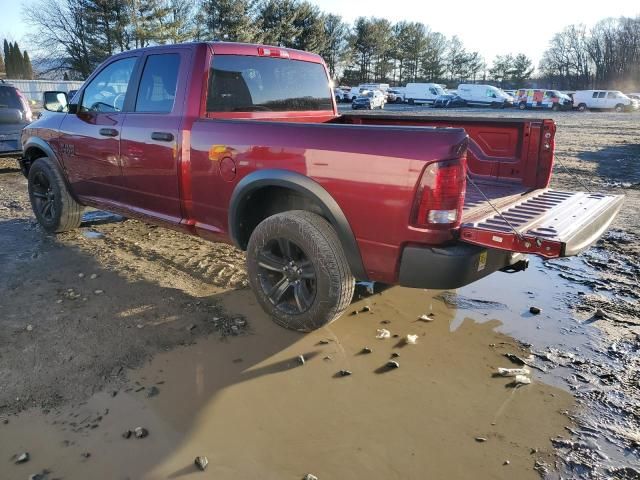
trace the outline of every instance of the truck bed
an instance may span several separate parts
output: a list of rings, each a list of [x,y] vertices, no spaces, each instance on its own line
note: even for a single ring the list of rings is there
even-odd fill
[[[463,222],[469,222],[476,218],[480,218],[494,211],[493,207],[500,209],[519,200],[531,190],[519,183],[508,182],[491,179],[486,179],[470,176],[468,181],[463,212]]]

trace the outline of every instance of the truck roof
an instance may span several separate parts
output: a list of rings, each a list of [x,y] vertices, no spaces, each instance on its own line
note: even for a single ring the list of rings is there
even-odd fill
[[[152,51],[157,49],[178,48],[186,46],[190,46],[197,47],[203,45],[208,45],[212,50],[214,54],[226,54],[256,56],[280,56],[278,55],[271,55],[266,52],[286,52],[289,59],[299,60],[317,63],[324,63],[323,59],[320,55],[296,49],[269,45],[217,41],[215,42],[188,42],[177,44],[151,46],[127,51],[121,53],[124,54],[134,52],[141,52]]]

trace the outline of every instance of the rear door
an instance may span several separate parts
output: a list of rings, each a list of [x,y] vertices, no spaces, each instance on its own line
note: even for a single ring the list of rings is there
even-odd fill
[[[132,110],[127,116],[122,129],[121,144],[121,159],[123,183],[126,190],[128,207],[152,214],[172,223],[180,221],[181,215],[178,174],[181,139],[180,127],[182,123],[183,105],[187,88],[187,67],[190,63],[191,49],[168,48],[161,50],[156,49],[143,57],[134,84],[136,92]]]
[[[120,137],[121,129],[131,97],[129,86],[131,78],[138,60],[138,55],[132,54],[125,57],[118,57],[107,64],[93,76],[82,92],[77,114],[67,114],[61,124],[59,142],[62,152],[63,162],[74,192],[79,195],[102,200],[121,201],[123,188],[120,167]]]

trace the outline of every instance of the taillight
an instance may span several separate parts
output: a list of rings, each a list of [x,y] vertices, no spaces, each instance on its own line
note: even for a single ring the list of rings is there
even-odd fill
[[[466,161],[464,157],[459,159],[430,163],[424,170],[418,188],[412,223],[419,227],[434,227],[449,228],[456,225],[460,222],[465,195],[466,185]]]
[[[25,117],[26,121],[31,122],[32,120],[32,112],[29,104],[27,99],[24,96],[21,91],[16,89],[15,91],[19,98],[23,107],[25,113]]]

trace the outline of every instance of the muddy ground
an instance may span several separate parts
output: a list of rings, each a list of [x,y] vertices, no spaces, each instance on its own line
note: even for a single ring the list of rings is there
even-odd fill
[[[452,293],[394,288],[370,292],[362,285],[349,313],[368,305],[372,311],[346,315],[330,326],[306,336],[280,329],[264,315],[247,287],[242,252],[135,221],[89,216],[80,230],[56,236],[45,235],[35,223],[26,195],[26,183],[11,160],[0,160],[0,453],[0,479],[24,479],[39,472],[45,478],[141,479],[188,478],[244,479],[299,479],[309,472],[323,479],[524,478],[638,478],[640,435],[640,316],[638,298],[640,211],[640,114],[588,113],[547,113],[558,121],[557,154],[554,188],[603,190],[627,194],[626,204],[607,237],[579,258],[549,262],[534,260],[528,272],[510,275],[500,273]],[[493,377],[497,367],[518,367],[523,360],[532,371],[533,384],[514,388],[510,379]],[[147,438],[123,438],[122,434],[141,425],[149,431]],[[192,464],[196,455],[207,455],[210,465],[204,474]],[[376,340],[377,328],[388,328],[397,338]],[[402,345],[401,338],[410,333],[419,335],[417,345]],[[523,115],[519,112],[481,111],[484,116]],[[383,368],[396,352],[400,369]],[[16,465],[14,455],[27,451],[31,458]],[[543,311],[535,317],[527,311],[533,304]],[[429,313],[432,322],[416,321],[420,315]],[[456,115],[479,114],[475,111],[447,111]],[[336,375],[341,369],[353,372],[347,378]],[[599,307],[605,318],[593,316]]]

